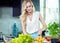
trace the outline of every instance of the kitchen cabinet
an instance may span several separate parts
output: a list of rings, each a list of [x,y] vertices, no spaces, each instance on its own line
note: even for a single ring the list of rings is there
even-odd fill
[[[16,17],[21,15],[21,0],[17,0],[19,1],[14,2],[13,7],[13,17]]]
[[[21,0],[0,0],[0,7],[12,7],[13,9],[13,15],[11,16],[15,17],[20,15],[21,13]]]
[[[13,7],[13,17],[16,17],[21,15],[21,8],[19,7]]]

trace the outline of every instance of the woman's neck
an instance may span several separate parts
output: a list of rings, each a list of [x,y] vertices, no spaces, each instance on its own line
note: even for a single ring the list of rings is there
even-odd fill
[[[29,13],[28,12],[28,16],[30,20],[31,22],[32,20],[33,12]]]

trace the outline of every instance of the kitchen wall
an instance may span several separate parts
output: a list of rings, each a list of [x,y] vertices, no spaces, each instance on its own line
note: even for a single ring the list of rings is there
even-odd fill
[[[40,0],[32,0],[33,3],[36,9],[36,11],[40,11]]]
[[[12,34],[12,32],[13,26],[16,21],[19,32],[23,31],[22,30],[21,28],[22,28],[20,23],[20,19],[17,17],[13,17],[13,8],[11,7],[0,7],[0,32],[4,33],[5,34],[9,34],[7,35]]]

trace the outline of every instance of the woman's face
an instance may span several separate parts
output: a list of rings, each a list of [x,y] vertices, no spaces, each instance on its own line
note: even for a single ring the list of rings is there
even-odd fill
[[[30,2],[27,2],[26,6],[26,10],[29,14],[30,13],[33,11],[33,8]]]

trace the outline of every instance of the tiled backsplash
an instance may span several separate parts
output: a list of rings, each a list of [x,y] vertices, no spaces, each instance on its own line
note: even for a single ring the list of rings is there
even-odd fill
[[[4,33],[5,34],[12,34],[13,25],[16,21],[17,25],[19,32],[23,31],[21,29],[20,19],[16,17],[14,17],[12,16],[13,12],[13,8],[11,7],[1,7],[0,10],[1,8],[0,12],[1,10],[0,15],[1,15],[0,20],[0,32]]]

